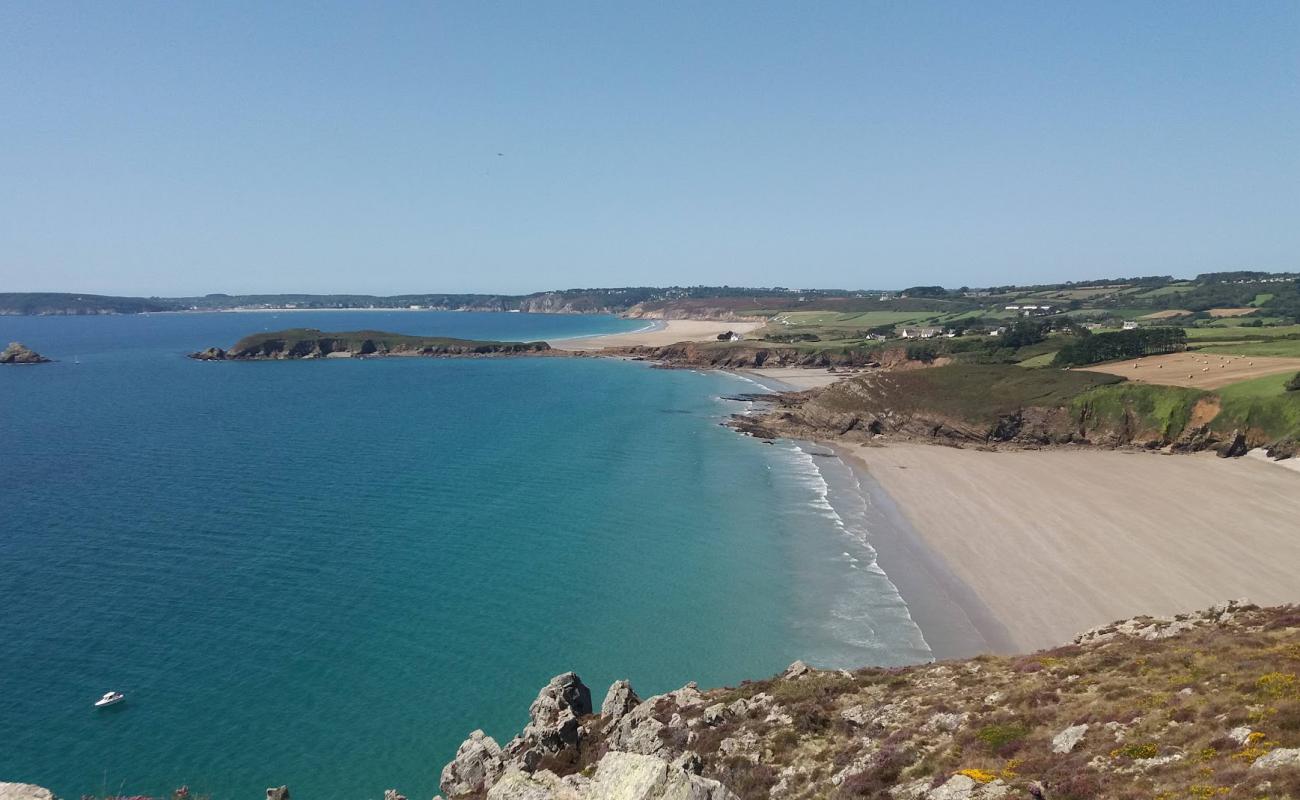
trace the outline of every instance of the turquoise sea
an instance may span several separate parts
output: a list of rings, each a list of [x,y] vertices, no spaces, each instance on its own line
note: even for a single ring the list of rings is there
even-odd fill
[[[266,786],[288,784],[295,796],[317,800],[377,798],[390,786],[416,799],[435,795],[439,770],[469,731],[480,726],[503,742],[525,722],[528,704],[551,675],[573,668],[592,686],[597,703],[612,679],[627,677],[643,696],[694,681],[713,686],[774,673],[798,657],[826,666],[923,661],[930,653],[892,585],[875,566],[868,538],[831,505],[816,460],[793,443],[765,444],[719,425],[748,404],[723,398],[757,388],[736,376],[663,370],[608,359],[392,360],[198,363],[182,355],[263,329],[310,327],[501,339],[545,339],[631,329],[644,323],[601,317],[376,311],[0,318],[0,343],[20,340],[59,362],[37,367],[0,367],[0,780],[40,783],[66,797],[120,793],[162,795],[182,784],[221,800],[260,796]],[[125,704],[97,712],[90,703],[110,688],[127,693]]]

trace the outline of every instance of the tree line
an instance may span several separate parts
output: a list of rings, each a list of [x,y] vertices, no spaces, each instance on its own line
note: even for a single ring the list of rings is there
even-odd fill
[[[1186,349],[1187,335],[1185,329],[1172,327],[1149,327],[1131,330],[1099,333],[1082,336],[1067,344],[1058,352],[1054,360],[1055,366],[1076,366],[1180,351]]]

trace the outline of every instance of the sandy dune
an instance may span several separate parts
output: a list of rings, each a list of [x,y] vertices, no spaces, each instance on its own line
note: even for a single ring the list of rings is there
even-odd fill
[[[851,446],[840,451],[861,462],[900,507],[917,532],[1004,625],[1017,646],[1036,649],[1062,643],[1087,628],[1142,613],[1165,614],[1188,611],[1240,596],[1266,604],[1300,602],[1300,538],[1297,534],[1297,514],[1300,510],[1300,474],[1254,459],[1219,459],[1211,455],[1181,456],[1089,450],[1067,451],[983,452],[928,445],[901,444],[883,447]]]
[[[725,322],[690,320],[647,321],[646,325],[655,324],[655,329],[572,339],[564,339],[548,342],[553,348],[565,350],[598,350],[617,347],[640,346],[662,346],[684,341],[702,341],[715,340],[720,333],[731,331],[743,334],[762,326],[760,322]]]
[[[1225,355],[1192,351],[1172,354],[1151,356],[1125,361],[1089,366],[1085,370],[1119,375],[1134,381],[1195,388],[1212,389],[1245,380],[1279,373],[1300,371],[1300,358]]]

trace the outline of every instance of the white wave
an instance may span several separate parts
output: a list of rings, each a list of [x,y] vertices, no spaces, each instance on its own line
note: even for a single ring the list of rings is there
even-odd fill
[[[910,628],[915,638],[910,644],[933,653],[924,635],[911,616],[910,610],[895,585],[878,562],[877,552],[869,542],[866,529],[856,530],[847,523],[840,512],[830,500],[831,488],[815,458],[796,442],[782,442],[794,469],[797,484],[808,489],[813,495],[808,504],[821,517],[830,521],[837,532],[849,538],[863,550],[866,558],[865,571],[878,578],[870,599],[877,612],[886,611],[884,618],[897,616],[895,621],[905,628]],[[861,500],[864,512],[869,503],[857,474],[836,457],[833,462],[840,464],[852,477],[853,485],[851,495]],[[857,611],[834,610],[833,615],[842,620],[852,618],[863,624],[868,624],[859,604]],[[849,635],[839,626],[834,626],[841,641],[862,645],[862,632],[859,628],[855,635]],[[851,568],[862,569],[858,559],[852,559]],[[857,598],[858,603],[869,598]],[[870,617],[877,623],[882,620]],[[848,602],[845,597],[840,603]],[[872,636],[876,634],[873,625]],[[843,555],[850,556],[846,550]]]

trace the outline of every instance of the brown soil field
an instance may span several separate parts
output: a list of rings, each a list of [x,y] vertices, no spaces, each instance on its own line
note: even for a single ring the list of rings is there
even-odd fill
[[[1236,317],[1250,314],[1258,310],[1257,308],[1249,307],[1247,308],[1219,308],[1211,309],[1207,312],[1213,317],[1219,318],[1226,317]]]
[[[1193,312],[1186,310],[1171,309],[1156,312],[1139,317],[1139,319],[1150,320],[1166,319],[1193,314]]]
[[[1278,373],[1300,371],[1300,358],[1235,356],[1212,353],[1184,352],[1089,366],[1081,369],[1123,376],[1134,381],[1176,386],[1212,389],[1241,381]]]

